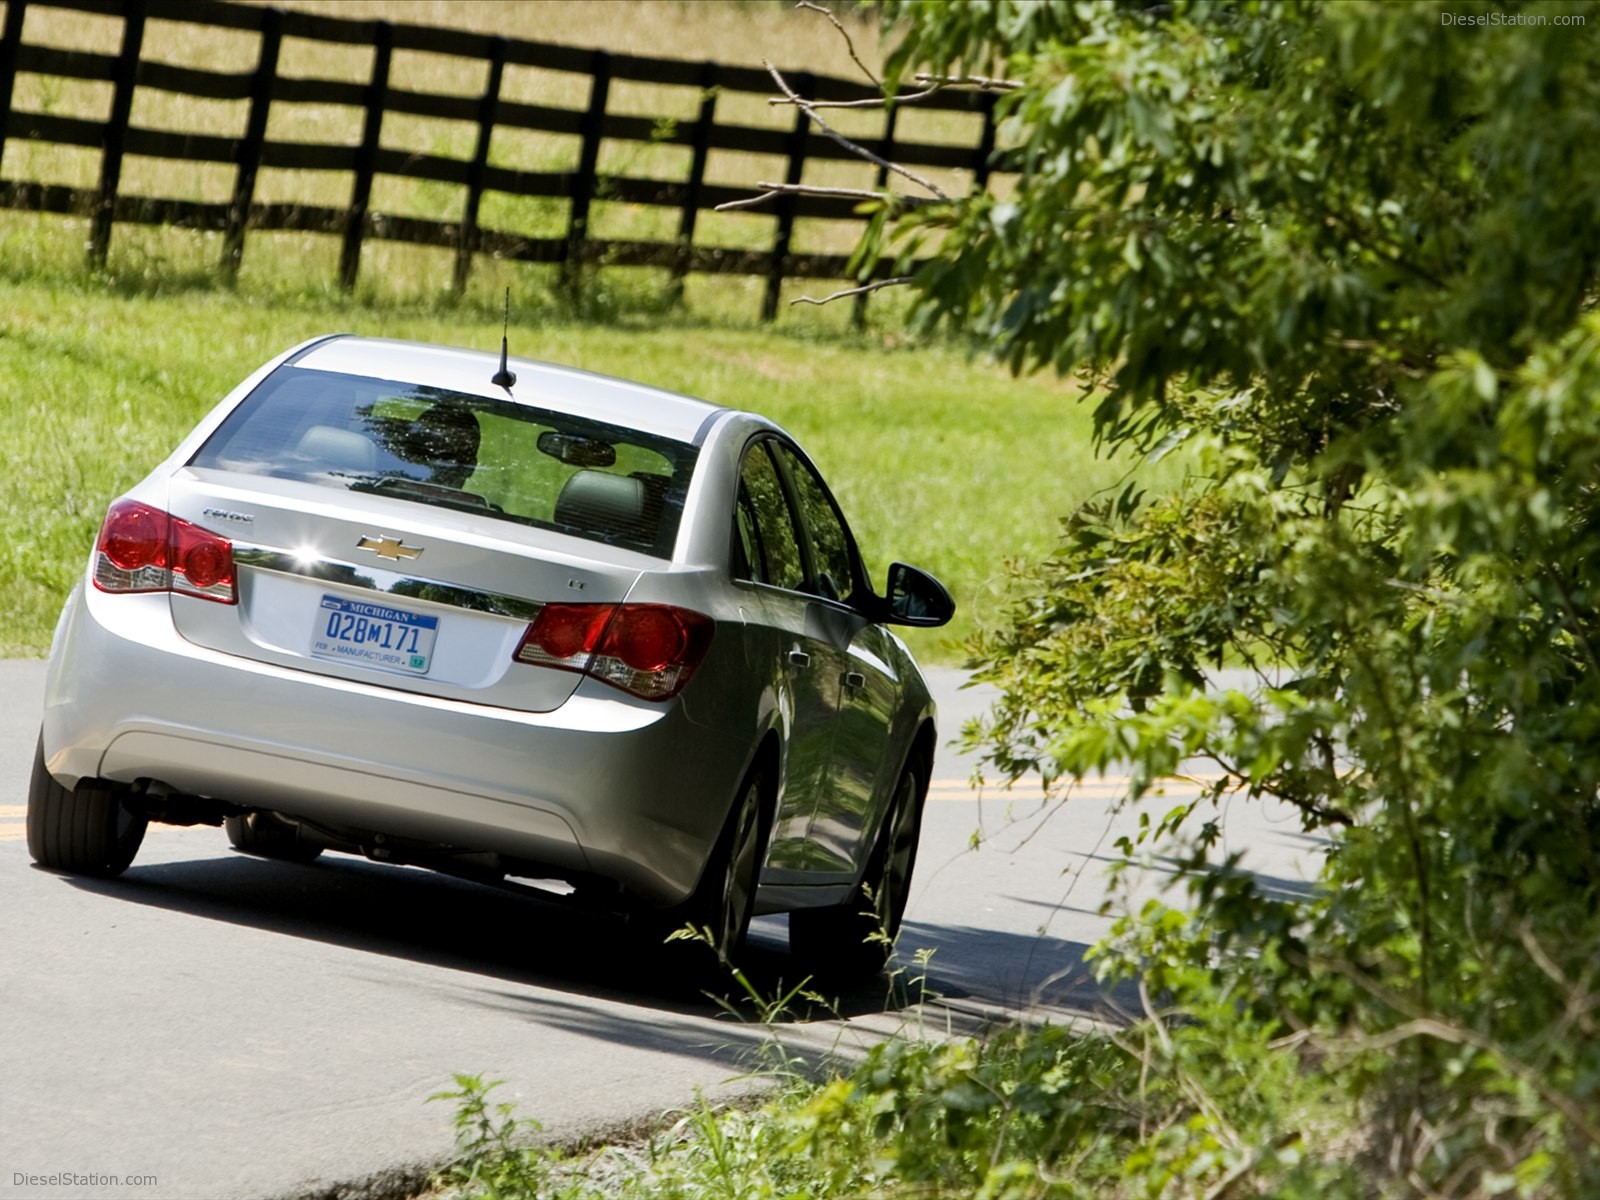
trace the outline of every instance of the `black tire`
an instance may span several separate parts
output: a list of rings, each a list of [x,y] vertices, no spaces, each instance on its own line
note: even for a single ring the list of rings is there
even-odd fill
[[[238,816],[230,816],[225,819],[225,829],[231,845],[242,852],[260,857],[309,865],[322,854],[322,847],[301,841],[298,827],[265,813],[256,812]]]
[[[125,871],[137,853],[147,827],[147,818],[127,805],[128,789],[102,780],[85,780],[69,790],[58,783],[46,768],[40,738],[30,781],[26,826],[28,849],[35,862],[48,869],[109,879]]]
[[[860,884],[844,904],[793,911],[789,918],[790,951],[815,975],[828,982],[853,982],[873,977],[886,967],[901,925],[918,846],[926,783],[922,768],[915,762],[908,764],[898,780],[876,844]]]
[[[754,912],[757,885],[770,831],[770,791],[764,770],[756,768],[745,779],[695,892],[685,903],[645,919],[646,936],[659,942],[688,925],[701,936],[682,940],[685,950],[707,970],[737,964]]]

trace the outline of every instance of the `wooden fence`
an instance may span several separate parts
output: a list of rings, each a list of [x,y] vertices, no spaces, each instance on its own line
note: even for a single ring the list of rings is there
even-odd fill
[[[355,285],[365,240],[384,239],[454,250],[454,286],[464,288],[477,254],[535,263],[665,267],[678,285],[689,272],[752,275],[765,278],[763,317],[774,317],[784,277],[839,279],[845,276],[847,255],[793,252],[796,223],[807,219],[862,222],[848,198],[786,195],[771,205],[772,241],[761,249],[704,244],[696,238],[698,215],[722,203],[751,196],[755,179],[741,186],[707,181],[706,164],[712,151],[746,152],[781,159],[786,183],[801,183],[808,162],[851,160],[851,152],[813,130],[799,110],[784,110],[785,128],[719,121],[718,104],[735,92],[772,96],[773,81],[761,68],[632,56],[388,21],[354,20],[206,0],[7,0],[0,49],[0,207],[87,216],[89,259],[104,263],[116,223],[170,225],[221,233],[221,270],[238,272],[250,231],[307,231],[340,237],[339,283]],[[979,189],[987,184],[994,145],[993,96],[954,92],[918,106],[980,113],[982,134],[969,146],[896,139],[896,112],[881,113],[877,135],[858,138],[868,149],[912,167],[965,173]],[[259,43],[254,69],[232,72],[174,65],[146,53],[146,23],[159,20],[255,34]],[[129,156],[219,165],[232,170],[232,198],[220,203],[131,193],[120,184]],[[136,91],[145,89],[242,104],[243,126],[232,136],[141,127],[132,121]],[[4,151],[20,140],[99,150],[99,183],[86,188],[8,177]],[[18,109],[13,104],[20,73],[111,84],[110,112],[102,119]],[[27,14],[39,9],[62,9],[121,20],[120,50],[112,54],[25,41]],[[451,95],[409,90],[390,71],[400,50],[450,56],[483,65],[487,82],[481,94]],[[274,105],[346,106],[361,113],[359,140],[351,144],[316,144],[268,137]],[[288,38],[371,49],[371,75],[363,81],[285,75],[279,71],[280,51]],[[477,130],[471,158],[395,148],[384,141],[384,119],[393,113],[468,123]],[[262,202],[257,198],[258,176],[267,169],[346,173],[352,182],[347,206]],[[605,201],[677,210],[676,237],[666,240],[602,239],[589,234],[593,207]],[[674,180],[603,173],[600,147],[605,141],[680,146],[689,151],[687,172]],[[693,88],[700,97],[695,118],[669,122],[607,109],[617,81]],[[497,129],[576,135],[577,156],[559,169],[519,169],[489,151]],[[486,228],[479,219],[486,193],[566,200],[563,232]],[[388,176],[456,186],[448,217],[407,216],[373,209],[374,183]],[[570,73],[588,102],[571,108],[515,101],[502,95],[505,72],[514,65]],[[796,71],[787,76],[801,94],[829,100],[861,100],[877,93],[854,81]]]

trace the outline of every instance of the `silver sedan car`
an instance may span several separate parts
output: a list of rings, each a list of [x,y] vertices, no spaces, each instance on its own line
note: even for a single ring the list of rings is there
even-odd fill
[[[881,596],[867,580],[851,531],[821,476],[788,434],[761,416],[582,371],[423,344],[333,336],[301,344],[248,377],[144,480],[113,503],[55,634],[26,827],[31,855],[45,868],[110,877],[130,866],[149,822],[222,825],[239,851],[305,863],[332,849],[604,905],[660,930],[693,925],[724,958],[737,952],[753,914],[790,911],[791,948],[815,966],[846,974],[880,970],[903,911],[935,745],[934,704],[909,651],[888,625],[942,625],[954,605],[933,577],[897,562]]]

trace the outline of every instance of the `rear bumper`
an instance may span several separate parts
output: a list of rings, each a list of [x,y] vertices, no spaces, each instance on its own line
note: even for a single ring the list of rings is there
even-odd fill
[[[748,763],[749,748],[738,739],[690,722],[680,704],[652,705],[586,678],[567,702],[552,712],[528,713],[443,699],[251,661],[196,646],[177,635],[163,594],[110,596],[79,586],[64,609],[49,667],[43,725],[45,760],[55,778],[68,786],[85,777],[158,781],[178,791],[286,813],[310,821],[516,857],[555,869],[610,878],[649,903],[674,904],[693,891]]]

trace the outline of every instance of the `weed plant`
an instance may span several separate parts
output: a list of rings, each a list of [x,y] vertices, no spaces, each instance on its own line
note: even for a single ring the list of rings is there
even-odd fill
[[[700,1200],[705,1197],[843,1200],[872,1196],[948,1200],[1132,1200],[1136,1198],[1276,1196],[1291,1200],[1365,1200],[1368,1185],[1357,1169],[1364,1116],[1327,1070],[1356,1052],[1284,1034],[1276,1017],[1256,1012],[1243,971],[1225,988],[1212,945],[1175,912],[1154,906],[1119,925],[1119,939],[1097,953],[1103,981],[1138,979],[1142,1010],[1117,1027],[1014,1026],[978,1039],[935,1039],[916,1029],[873,1046],[858,1063],[814,1078],[785,1068],[759,1107],[695,1103],[643,1139],[565,1152],[537,1140],[539,1125],[489,1098],[495,1084],[457,1075],[457,1089],[434,1097],[457,1104],[458,1156],[435,1176],[440,1200]]]

